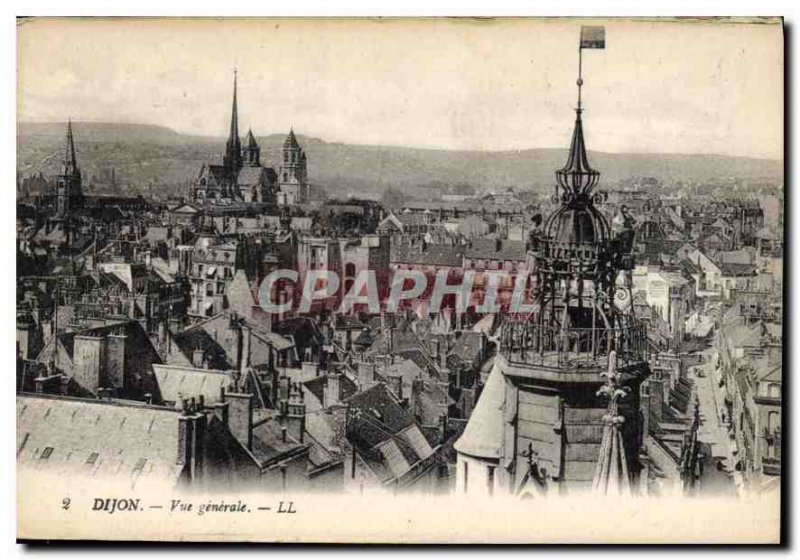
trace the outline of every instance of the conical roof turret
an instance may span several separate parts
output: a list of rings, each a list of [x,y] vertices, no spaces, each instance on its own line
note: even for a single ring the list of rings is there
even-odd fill
[[[589,195],[599,181],[600,173],[591,167],[588,158],[584,136],[582,120],[582,109],[578,108],[576,112],[576,118],[568,158],[564,167],[556,171],[556,177],[559,187],[567,193],[571,193],[575,195],[584,194]]]

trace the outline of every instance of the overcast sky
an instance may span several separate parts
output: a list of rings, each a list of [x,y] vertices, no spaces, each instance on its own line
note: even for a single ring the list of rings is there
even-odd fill
[[[37,20],[18,27],[18,121],[91,121],[159,124],[183,133],[225,136],[229,125],[233,65],[239,68],[239,116],[242,136],[250,126],[257,136],[287,131],[291,125],[299,133],[331,142],[493,150],[567,146],[576,102],[577,52],[580,22],[567,20],[362,21],[298,20],[77,20]],[[780,25],[640,23],[618,21],[606,24],[606,49],[584,51],[585,130],[591,150],[614,152],[712,153],[781,159],[783,152],[783,42]]]

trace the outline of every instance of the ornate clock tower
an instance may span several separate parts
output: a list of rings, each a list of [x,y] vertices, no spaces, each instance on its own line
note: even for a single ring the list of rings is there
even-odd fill
[[[507,318],[500,334],[500,349],[493,369],[465,431],[455,445],[458,455],[456,490],[468,493],[509,493],[527,497],[554,492],[630,490],[639,470],[637,458],[643,437],[639,403],[639,386],[649,373],[646,327],[635,319],[631,305],[619,306],[620,299],[631,301],[630,285],[620,274],[632,269],[633,232],[624,229],[615,233],[599,208],[606,196],[595,190],[601,174],[589,164],[584,137],[580,91],[583,81],[579,78],[578,108],[567,163],[557,171],[554,201],[558,206],[530,242],[534,261],[533,312]],[[627,297],[617,297],[622,289]]]

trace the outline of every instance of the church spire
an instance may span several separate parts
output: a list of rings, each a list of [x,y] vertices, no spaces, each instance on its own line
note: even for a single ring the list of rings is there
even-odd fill
[[[233,97],[230,128],[229,137],[226,144],[225,165],[230,168],[238,169],[241,165],[241,147],[238,129],[237,89],[237,70],[234,68],[234,74]]]
[[[62,175],[75,175],[78,171],[74,142],[71,119],[68,119],[63,167]]]

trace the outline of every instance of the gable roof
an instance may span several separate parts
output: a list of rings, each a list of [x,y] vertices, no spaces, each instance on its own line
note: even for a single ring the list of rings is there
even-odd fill
[[[377,477],[383,482],[400,478],[413,469],[415,465],[433,455],[434,451],[411,414],[402,407],[382,382],[367,390],[356,394],[347,401],[349,405],[346,426],[346,436],[348,440]]]

